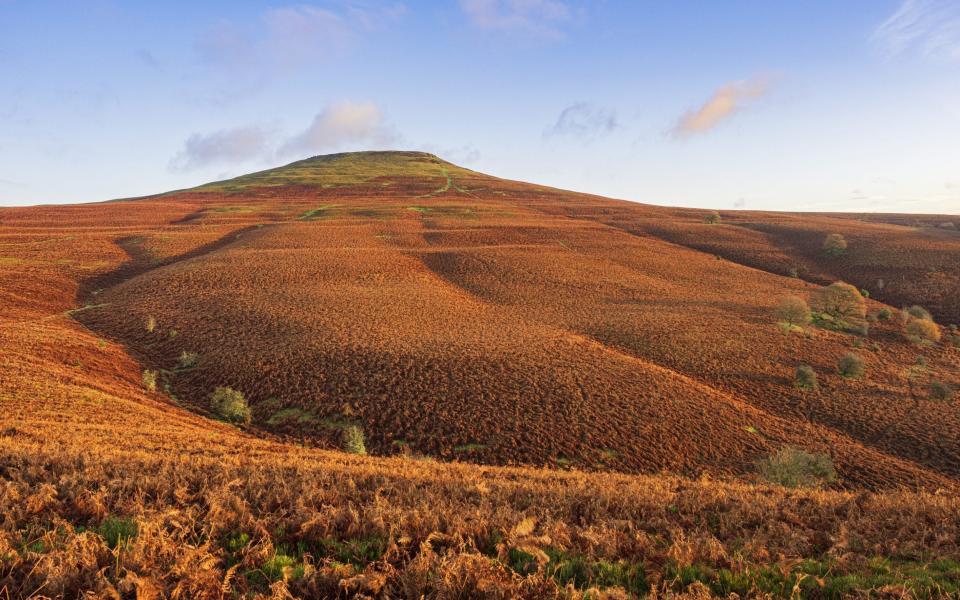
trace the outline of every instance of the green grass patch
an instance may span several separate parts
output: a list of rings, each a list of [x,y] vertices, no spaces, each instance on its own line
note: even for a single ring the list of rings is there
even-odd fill
[[[475,451],[482,450],[488,448],[488,445],[479,443],[467,443],[469,444],[459,445],[453,448],[454,452],[461,453],[467,453]]]
[[[328,204],[305,212],[298,217],[298,220],[305,221],[313,221],[328,216],[326,211],[339,205],[335,204]]]
[[[643,565],[621,561],[592,560],[548,547],[545,551],[550,560],[544,567],[546,574],[556,580],[561,586],[572,585],[580,591],[593,587],[604,588],[619,587],[638,597],[650,593],[650,585]],[[522,550],[514,548],[508,552],[508,566],[516,572],[523,575],[535,572],[538,566],[534,556]]]
[[[272,425],[276,425],[284,422],[295,421],[302,424],[321,421],[318,416],[308,411],[303,410],[299,408],[291,407],[293,408],[285,408],[280,410],[275,413],[267,420],[267,424]]]
[[[138,525],[131,519],[115,517],[108,517],[95,530],[97,534],[104,538],[110,548],[114,549],[134,537],[138,534]]]
[[[790,598],[796,588],[802,597],[826,598],[839,600],[853,596],[867,596],[870,592],[885,588],[905,591],[904,597],[927,598],[956,597],[960,592],[960,562],[944,559],[929,562],[899,561],[876,557],[863,571],[852,573],[837,573],[834,565],[826,561],[805,560],[788,569],[776,566],[749,567],[735,572],[728,569],[715,569],[706,565],[666,566],[664,581],[676,591],[684,591],[695,582],[704,583],[717,597],[738,594],[741,598],[762,595]]]

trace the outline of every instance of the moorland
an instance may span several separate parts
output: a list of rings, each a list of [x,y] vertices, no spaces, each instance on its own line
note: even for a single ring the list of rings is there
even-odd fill
[[[414,597],[624,597],[629,596],[948,597],[960,594],[960,408],[953,394],[960,381],[960,275],[960,217],[943,215],[811,214],[673,208],[604,198],[487,176],[420,152],[366,152],[322,156],[242,177],[148,197],[91,204],[0,209],[0,597]]]

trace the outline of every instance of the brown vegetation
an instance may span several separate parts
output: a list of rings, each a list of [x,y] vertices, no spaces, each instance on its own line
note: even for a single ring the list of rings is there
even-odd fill
[[[838,218],[730,213],[708,236],[718,251],[679,246],[687,234],[703,237],[703,213],[625,203],[491,178],[415,153],[374,157],[374,171],[349,157],[296,164],[294,177],[282,170],[155,198],[98,205],[0,210],[0,460],[0,588],[11,597],[134,594],[190,598],[289,592],[297,596],[576,597],[590,589],[756,595],[851,593],[891,585],[921,593],[919,572],[933,558],[957,561],[960,408],[915,392],[906,368],[922,352],[924,381],[960,384],[960,350],[949,344],[915,346],[903,337],[899,323],[878,321],[859,353],[871,377],[844,381],[833,369],[854,336],[820,327],[785,337],[769,325],[776,297],[818,297],[817,243],[810,252],[775,245],[774,240],[840,229],[857,243],[838,269],[894,238],[930,261],[929,244],[948,257],[960,256],[955,234]],[[786,446],[829,457],[838,475],[830,491],[786,491],[752,485],[757,463]],[[219,386],[241,391],[250,411],[224,415],[210,393]],[[865,270],[895,283],[917,275],[911,265],[869,263]],[[799,363],[822,374],[818,394],[790,385]],[[374,458],[320,450],[358,438]],[[554,466],[571,472],[442,463],[429,458],[501,465]],[[909,293],[953,285],[950,262],[940,278]],[[878,556],[896,561],[884,580],[871,565]],[[938,291],[929,306],[941,316],[953,310]],[[939,566],[927,569],[938,586],[952,585]],[[856,304],[882,311],[877,292]],[[145,371],[156,372],[155,392],[144,391]],[[762,233],[775,220],[790,232]],[[782,276],[799,265],[800,279]]]

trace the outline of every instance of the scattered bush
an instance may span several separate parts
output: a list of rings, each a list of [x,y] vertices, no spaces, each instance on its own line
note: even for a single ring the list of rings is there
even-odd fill
[[[836,471],[829,456],[823,454],[811,453],[795,448],[787,446],[759,463],[758,470],[762,478],[769,482],[787,487],[818,487],[834,482],[836,478]]]
[[[222,418],[228,421],[235,422],[250,423],[251,417],[251,412],[248,404],[244,396],[241,392],[228,387],[217,387],[210,397],[210,404],[214,411]]]
[[[938,342],[941,338],[940,328],[933,321],[916,318],[911,318],[904,324],[904,333],[908,339],[916,343],[933,343]]]
[[[893,316],[893,312],[888,308],[883,306],[876,314],[877,319],[880,321],[885,321],[890,320]]]
[[[848,247],[847,241],[845,239],[840,233],[832,233],[827,235],[823,243],[823,251],[829,256],[839,256],[845,253]]]
[[[178,366],[180,368],[192,368],[196,366],[198,362],[199,357],[197,353],[193,352],[183,351],[179,357]]]
[[[950,221],[940,223],[940,227],[944,229],[956,230],[957,228],[956,224],[955,223]]]
[[[953,398],[954,391],[951,386],[940,381],[931,381],[928,387],[928,395],[930,399],[938,401],[949,401]]]
[[[704,221],[709,224],[719,224],[721,221],[721,216],[718,211],[714,211],[709,213],[704,217]]]
[[[863,360],[857,355],[852,353],[848,353],[841,358],[837,364],[837,368],[840,375],[846,378],[856,379],[862,376],[865,371],[865,366]]]
[[[779,322],[785,323],[791,327],[806,325],[810,322],[811,318],[810,308],[804,300],[797,296],[786,296],[780,301],[776,310],[776,315]]]
[[[364,435],[361,427],[357,425],[350,425],[343,430],[343,450],[348,453],[363,455],[367,454]]]
[[[147,317],[146,321],[145,326],[147,332],[152,333],[155,331],[157,323],[155,318],[152,315]]]
[[[144,388],[148,391],[152,392],[156,391],[157,381],[157,371],[151,370],[144,370],[142,376],[142,380]]]
[[[911,319],[917,319],[929,321],[933,320],[932,316],[928,310],[918,305],[914,305],[907,308],[904,308],[902,312],[902,317],[905,323]]]
[[[826,287],[822,288],[815,293],[810,303],[822,321],[824,316],[836,326],[841,329],[855,330],[866,325],[866,302],[856,287],[844,282],[836,282]]]
[[[794,384],[798,389],[812,391],[818,388],[817,376],[815,370],[810,365],[800,365],[796,371]]]

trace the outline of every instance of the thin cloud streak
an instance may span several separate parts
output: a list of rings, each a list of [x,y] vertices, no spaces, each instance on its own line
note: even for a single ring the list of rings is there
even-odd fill
[[[516,33],[534,37],[559,38],[565,36],[562,26],[573,20],[574,12],[570,5],[558,0],[460,0],[459,4],[471,24],[480,29]]]
[[[895,56],[915,51],[925,58],[955,62],[960,61],[960,4],[954,0],[905,0],[898,9],[872,33],[871,39],[889,54]]]
[[[711,98],[697,109],[687,111],[678,121],[671,131],[673,138],[680,138],[703,133],[712,129],[744,108],[748,104],[761,98],[769,92],[769,78],[764,77],[726,84],[717,90]]]

